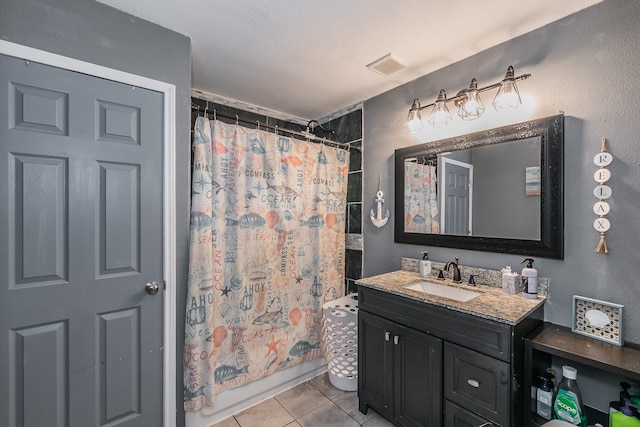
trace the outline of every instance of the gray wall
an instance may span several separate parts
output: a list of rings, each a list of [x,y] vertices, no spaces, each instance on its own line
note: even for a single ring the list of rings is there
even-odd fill
[[[545,307],[546,320],[568,326],[571,322],[572,294],[624,304],[624,339],[630,342],[640,342],[640,259],[640,150],[638,146],[640,131],[640,81],[638,74],[640,67],[640,3],[636,0],[606,0],[602,3],[425,76],[367,101],[364,106],[364,200],[375,197],[379,172],[383,173],[383,191],[390,200],[393,196],[393,150],[416,143],[401,128],[415,96],[430,102],[442,87],[451,93],[465,87],[474,76],[482,85],[500,81],[507,66],[512,63],[517,74],[532,73],[531,79],[520,83],[521,92],[532,94],[536,102],[535,119],[565,112],[565,260],[536,259],[540,276],[551,278],[550,295]],[[613,175],[610,184],[613,189],[609,218],[613,228],[606,234],[610,250],[608,255],[594,253],[600,237],[591,226],[596,216],[592,211],[595,167],[591,159],[600,149],[600,137],[606,137],[615,160],[609,168]],[[364,222],[364,277],[399,269],[401,256],[418,257],[423,247],[393,243],[393,227],[376,228]],[[464,250],[430,247],[430,258],[439,261],[448,261],[459,255],[461,264],[496,269],[509,265],[518,266],[524,257]]]
[[[540,230],[538,226],[540,215],[540,196],[527,196],[525,192],[525,172],[527,167],[540,166],[540,141],[537,137],[524,140],[481,147],[472,150],[472,163],[474,167],[473,198],[473,236],[508,237],[519,239],[540,239]]]
[[[177,390],[177,425],[184,425],[184,416],[182,412],[182,354],[184,327],[184,311],[186,294],[187,254],[189,208],[188,187],[190,152],[189,144],[190,80],[191,71],[190,58],[190,41],[187,37],[148,22],[138,19],[96,2],[83,0],[1,0],[0,5],[0,37],[4,40],[170,83],[176,85],[177,105],[176,136],[178,206],[177,213],[177,271],[178,275],[177,292],[178,297]]]

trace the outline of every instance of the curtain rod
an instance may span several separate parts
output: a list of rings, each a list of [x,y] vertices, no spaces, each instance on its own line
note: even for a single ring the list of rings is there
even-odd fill
[[[223,113],[217,112],[215,109],[211,110],[203,110],[200,106],[192,104],[192,111],[198,111],[198,113],[202,113],[208,115],[212,115],[214,119],[217,117],[222,117],[233,120],[236,120],[236,123],[241,122],[246,124],[255,125],[259,128],[264,128],[272,130],[276,132],[280,131],[286,133],[303,137],[311,142],[319,142],[325,144],[331,144],[360,151],[363,149],[357,146],[353,146],[347,143],[339,142],[316,136],[310,133],[309,134],[284,128],[281,128],[277,126],[271,126],[257,121],[253,122],[249,120]]]

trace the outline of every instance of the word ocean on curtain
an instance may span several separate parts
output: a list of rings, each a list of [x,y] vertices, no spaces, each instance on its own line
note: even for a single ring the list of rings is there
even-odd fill
[[[320,358],[322,304],[343,294],[344,280],[346,190],[349,156],[348,151],[198,117],[194,129],[189,273],[184,352],[184,407],[188,412],[215,405],[215,394],[312,359]]]

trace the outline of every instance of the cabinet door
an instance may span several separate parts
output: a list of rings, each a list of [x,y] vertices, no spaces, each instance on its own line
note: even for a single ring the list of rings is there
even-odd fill
[[[394,345],[394,367],[395,419],[399,424],[409,427],[440,427],[442,416],[442,340],[427,334],[406,327],[396,326],[393,339]]]
[[[445,399],[444,404],[444,417],[445,421],[443,425],[446,427],[484,427],[493,426],[495,425],[471,412],[452,403]]]
[[[393,420],[393,385],[392,381],[393,357],[393,345],[391,340],[393,335],[394,323],[387,320],[360,310],[358,314],[359,323],[358,328],[359,340],[358,363],[358,394],[361,411],[365,412],[369,406],[379,413]]]

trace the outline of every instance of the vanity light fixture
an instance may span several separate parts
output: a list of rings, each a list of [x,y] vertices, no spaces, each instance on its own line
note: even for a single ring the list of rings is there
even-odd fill
[[[453,97],[447,99],[445,89],[441,90],[435,102],[424,106],[420,106],[419,98],[414,100],[405,123],[405,129],[410,133],[419,132],[425,126],[419,111],[431,107],[431,113],[426,120],[431,126],[438,127],[446,126],[452,118],[446,104],[452,100],[458,109],[458,116],[464,120],[476,120],[486,111],[479,93],[498,88],[498,91],[492,103],[495,110],[499,112],[505,110],[518,108],[522,101],[515,81],[528,79],[532,74],[524,74],[517,77],[514,76],[514,68],[510,65],[507,70],[504,79],[499,82],[478,89],[476,78],[472,79],[469,88],[461,90]]]

